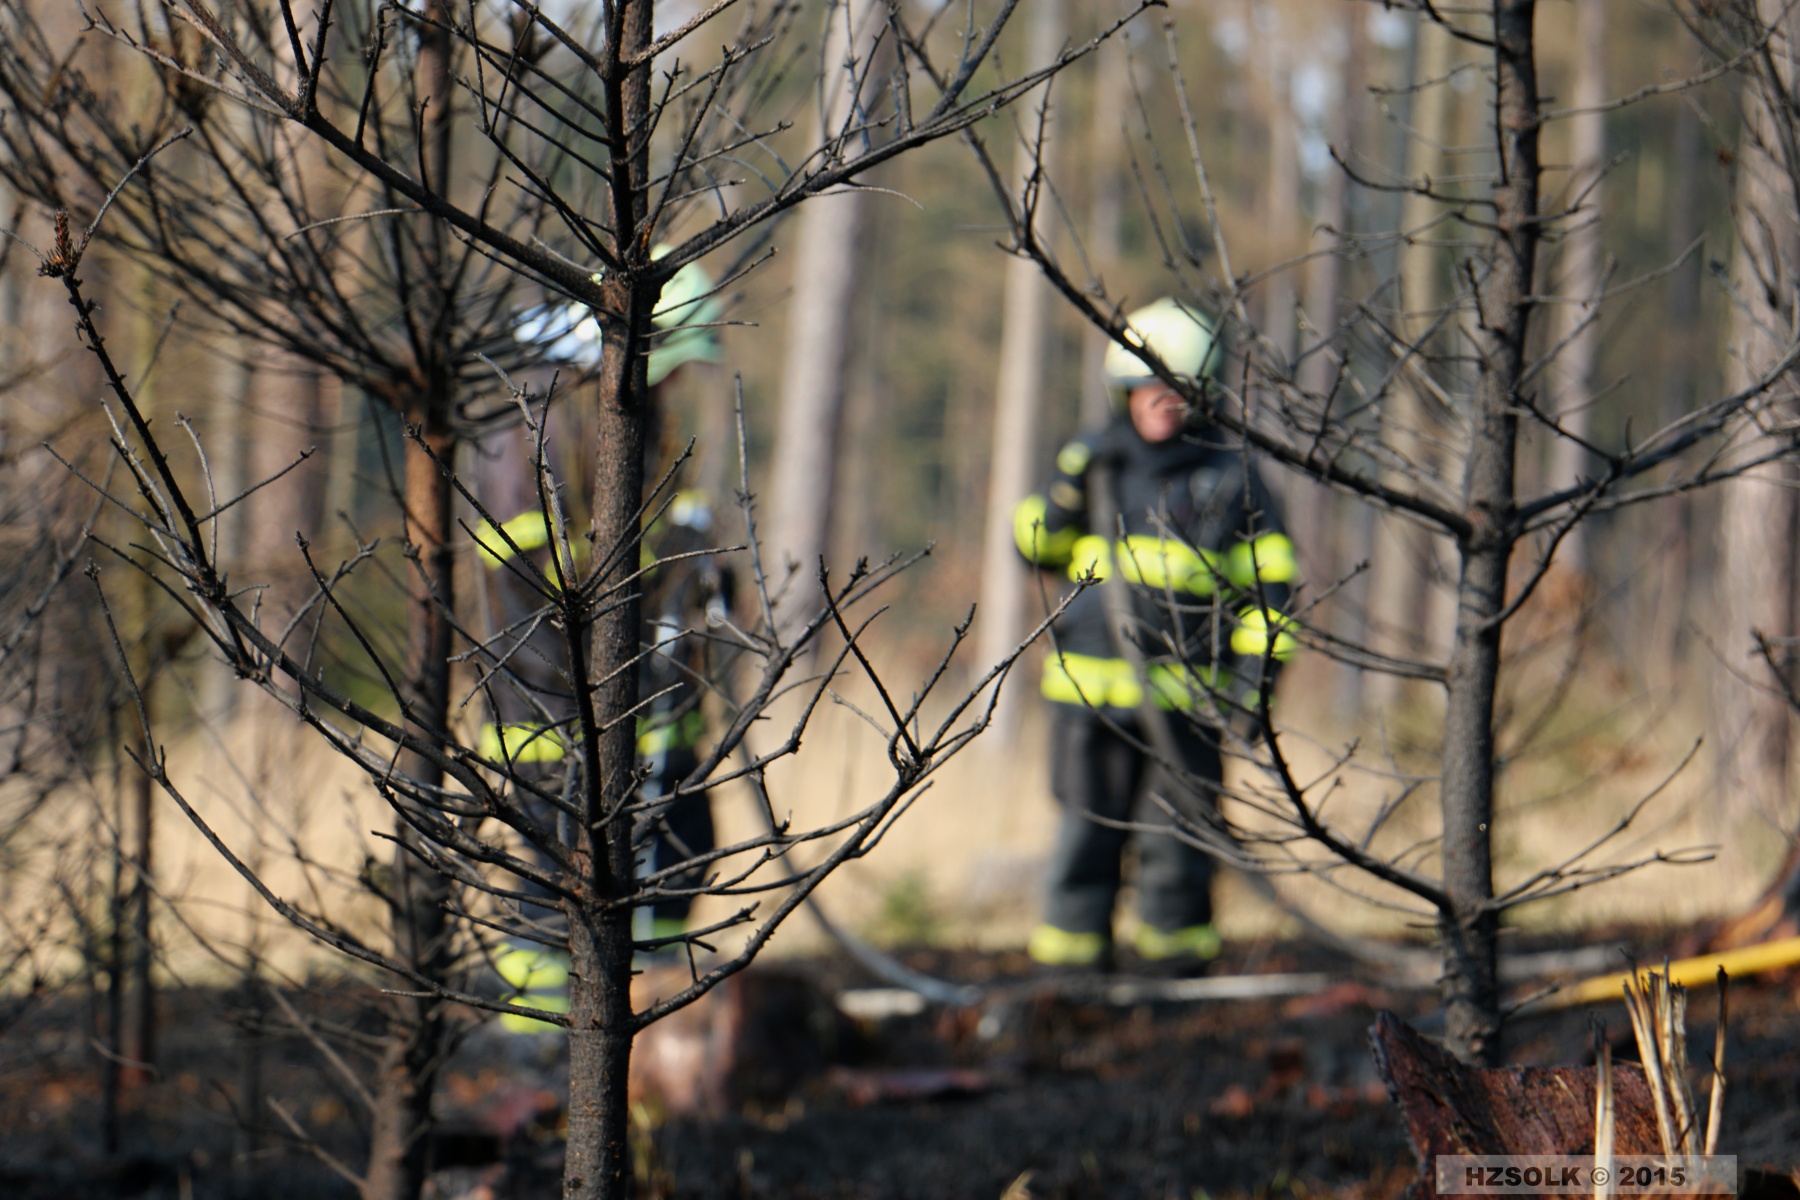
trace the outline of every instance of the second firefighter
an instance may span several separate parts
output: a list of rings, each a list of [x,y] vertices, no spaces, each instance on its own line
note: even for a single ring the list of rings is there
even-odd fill
[[[1192,419],[1186,401],[1138,356],[1115,343],[1105,359],[1114,417],[1061,448],[1047,489],[1020,502],[1015,513],[1016,542],[1029,562],[1077,581],[1094,576],[1058,620],[1041,687],[1053,708],[1051,780],[1064,814],[1050,864],[1044,919],[1029,939],[1030,957],[1049,966],[1106,969],[1114,960],[1113,923],[1128,847],[1134,847],[1140,923],[1132,943],[1139,957],[1154,963],[1204,962],[1220,952],[1211,897],[1213,862],[1194,836],[1215,809],[1223,772],[1219,720],[1235,700],[1253,697],[1298,646],[1282,616],[1296,573],[1295,553],[1269,493],[1240,445]],[[1191,307],[1169,298],[1129,315],[1132,336],[1182,379],[1199,385],[1216,370],[1220,352],[1211,321]]]

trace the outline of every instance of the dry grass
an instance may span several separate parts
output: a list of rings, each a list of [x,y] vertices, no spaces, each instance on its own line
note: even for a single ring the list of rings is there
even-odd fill
[[[880,933],[898,905],[916,917],[886,929],[927,929],[945,943],[990,948],[1021,945],[1039,910],[1042,864],[1060,816],[1048,790],[1045,714],[1035,701],[1016,748],[980,744],[948,765],[870,858],[847,865],[818,895],[831,914],[851,928]],[[171,772],[239,854],[265,868],[277,893],[331,912],[343,924],[378,937],[378,906],[356,883],[368,860],[389,859],[390,845],[374,836],[390,822],[367,782],[286,718],[256,702],[223,736],[192,735],[171,747]],[[1570,727],[1589,726],[1543,756],[1514,765],[1505,779],[1496,874],[1502,885],[1596,837],[1671,772],[1698,736],[1699,714],[1674,707],[1651,720],[1646,703],[1603,712],[1594,696],[1571,701]],[[1719,808],[1706,793],[1707,764],[1702,757],[1667,786],[1613,851],[1620,858],[1720,841],[1719,859],[1698,867],[1655,867],[1518,912],[1516,925],[1565,931],[1612,923],[1684,925],[1744,908],[1761,889],[1783,850],[1776,836],[1754,827],[1719,828]],[[159,798],[157,880],[188,928],[162,922],[169,971],[192,980],[227,969],[205,942],[232,958],[254,946],[265,963],[297,973],[330,957],[279,923],[168,803]],[[822,707],[798,757],[771,771],[771,793],[799,826],[819,823],[863,805],[888,781],[882,738],[846,707]],[[1285,742],[1301,773],[1322,770],[1347,736],[1320,663],[1299,664],[1285,684],[1282,717],[1298,731]],[[1365,933],[1420,935],[1416,919],[1358,901],[1318,880],[1295,875],[1277,881],[1282,892],[1328,927]],[[1355,761],[1376,770],[1348,769],[1326,815],[1350,828],[1378,806],[1392,785],[1378,770],[1420,761],[1417,748],[1397,752],[1374,737]],[[1286,918],[1229,875],[1221,885],[1220,923],[1237,940],[1289,931]],[[3,899],[9,921],[45,904],[61,861],[48,852],[22,862]],[[733,790],[715,798],[721,840],[750,835],[757,821],[747,793]],[[1434,797],[1423,794],[1409,802],[1386,837],[1393,846],[1431,835]],[[808,954],[824,937],[810,919],[798,915],[771,945],[772,954]],[[93,821],[95,797],[74,794],[59,804],[59,822]],[[1346,879],[1346,887],[1387,901],[1396,895]],[[707,900],[698,916],[721,915],[727,902]],[[1238,769],[1233,784],[1245,788],[1255,781]],[[56,965],[73,970],[72,949]]]

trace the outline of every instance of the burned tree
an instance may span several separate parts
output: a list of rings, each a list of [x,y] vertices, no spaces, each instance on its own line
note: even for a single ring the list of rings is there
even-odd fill
[[[175,140],[115,197],[99,242],[149,272],[201,319],[189,321],[260,375],[248,394],[225,402],[274,409],[283,403],[278,378],[308,370],[329,374],[418,434],[401,444],[401,465],[386,475],[400,522],[407,644],[395,671],[404,692],[401,711],[422,736],[442,739],[452,720],[452,627],[457,613],[454,496],[446,470],[464,441],[517,417],[490,365],[517,366],[531,350],[512,337],[522,299],[516,276],[419,213],[392,188],[338,169],[315,143],[263,109],[229,103],[191,74],[152,71],[133,88],[108,78],[130,49],[192,69],[215,53],[192,24],[150,9],[119,25],[98,9],[93,32],[107,35],[75,54],[59,43],[41,5],[10,2],[0,9],[0,86],[13,117],[1,133],[0,172],[17,192],[46,208],[90,210],[156,146]],[[489,193],[503,175],[505,160],[494,154],[460,165],[455,131],[457,50],[441,4],[400,30],[380,7],[342,10],[349,38],[361,43],[392,42],[390,60],[372,64],[362,97],[337,91],[319,101],[358,108],[359,132],[385,155],[413,163],[446,194]],[[432,1082],[451,1042],[438,1004],[411,997],[393,1002],[390,1060],[379,1071],[370,1167],[362,1192],[371,1199],[416,1195],[423,1181]],[[316,466],[292,458],[270,464],[245,501],[250,523],[271,524],[231,557],[275,581],[266,608],[287,618],[310,588],[304,560],[278,549],[296,536],[331,545],[321,512],[261,506],[273,489]],[[404,844],[395,851],[386,898],[395,953],[430,975],[445,971],[444,887]],[[208,429],[220,482],[242,476],[222,429]],[[523,238],[531,237],[537,219],[518,204],[489,218]],[[407,750],[403,769],[432,788],[436,766]],[[315,436],[322,416],[303,404],[293,418]],[[267,38],[274,27],[252,20],[241,27],[246,39]],[[340,406],[338,421],[355,420],[353,404]],[[403,843],[414,834],[400,821],[395,828]]]
[[[209,826],[153,749],[143,768],[287,919],[353,958],[399,977],[406,999],[532,1016],[540,1012],[460,983],[454,968],[488,954],[491,936],[565,946],[570,959],[569,1013],[571,1094],[565,1196],[619,1196],[626,1166],[625,1083],[634,1032],[740,970],[831,869],[870,850],[934,772],[987,723],[985,691],[1011,662],[1011,654],[928,725],[922,709],[944,677],[941,665],[903,705],[875,675],[866,655],[867,599],[904,561],[832,576],[807,564],[791,592],[816,586],[814,605],[792,626],[774,619],[781,586],[762,572],[749,499],[744,499],[756,600],[752,618],[679,631],[729,647],[739,675],[691,681],[725,707],[719,734],[672,796],[641,798],[636,757],[643,663],[665,645],[644,641],[642,532],[667,506],[677,464],[646,463],[651,404],[646,357],[671,331],[656,319],[666,283],[705,254],[725,255],[721,296],[767,255],[776,217],[912,149],[961,131],[1040,84],[1093,42],[1009,76],[995,71],[991,51],[1015,5],[999,4],[984,25],[959,30],[882,7],[869,54],[844,64],[854,77],[884,72],[878,101],[841,110],[813,143],[792,146],[781,111],[781,45],[798,16],[793,6],[721,3],[659,36],[650,0],[615,1],[575,28],[528,4],[406,8],[323,3],[309,13],[286,0],[221,7],[175,0],[150,8],[167,33],[156,38],[97,17],[93,32],[140,51],[183,105],[252,114],[258,128],[295,146],[283,170],[315,153],[348,181],[333,210],[287,215],[269,252],[312,256],[325,229],[441,247],[450,276],[495,262],[506,268],[481,301],[507,312],[506,288],[523,286],[591,315],[603,343],[596,378],[581,392],[500,390],[526,429],[541,548],[525,548],[458,470],[439,426],[412,420],[407,515],[444,530],[453,491],[474,516],[466,531],[538,596],[534,613],[489,637],[478,632],[433,573],[449,537],[416,546],[423,578],[409,655],[394,663],[345,595],[381,548],[368,540],[338,565],[306,558],[311,591],[284,627],[257,611],[214,553],[208,528],[231,498],[203,495],[205,444],[179,463],[134,396],[80,280],[82,254],[96,230],[139,236],[130,208],[159,223],[170,167],[195,135],[173,114],[166,138],[119,145],[118,211],[96,213],[86,236],[64,230],[42,268],[66,288],[83,341],[103,365],[148,547],[117,551],[182,602],[221,656],[359,766],[394,811],[402,868],[437,887],[401,904],[395,950],[372,945],[275,895]],[[808,718],[844,666],[869,676],[893,773],[891,784],[853,815],[814,830],[791,829],[761,787],[768,766],[796,752]],[[768,817],[769,832],[643,873],[642,838],[673,803],[700,803],[726,785],[750,788]],[[535,703],[558,764],[464,738],[441,708],[456,659],[475,670],[471,691],[495,710],[502,689]],[[634,936],[633,910],[678,894],[749,897],[734,915],[668,940]],[[585,495],[551,470],[551,412],[578,402],[596,432],[584,455]],[[687,951],[691,974],[673,993],[633,1006],[633,956],[672,944]],[[381,703],[363,703],[313,664],[320,631],[328,629],[381,684]],[[444,313],[450,293],[424,288],[389,297],[412,342],[464,328]],[[797,708],[779,745],[751,750],[745,735],[784,703]],[[468,360],[441,354],[415,364],[428,397]],[[795,665],[828,630],[839,640],[822,675],[797,678]],[[680,58],[702,30],[718,35],[729,15],[739,23],[698,67]],[[441,138],[480,147],[484,174],[459,176]],[[230,299],[211,311],[242,330],[269,307]],[[556,647],[530,676],[514,661],[541,629]],[[402,1056],[416,1120],[429,1100],[422,1071]],[[397,57],[416,86],[390,87]],[[719,936],[742,929],[741,949],[716,948]],[[421,133],[410,142],[388,133],[414,120]],[[447,104],[442,52],[455,64]],[[327,271],[302,286],[337,286]]]
[[[1496,788],[1506,756],[1499,741],[1503,635],[1543,582],[1563,541],[1593,515],[1726,480],[1792,453],[1791,434],[1758,424],[1797,352],[1789,335],[1735,386],[1669,423],[1608,446],[1566,421],[1546,393],[1546,370],[1617,294],[1549,296],[1539,264],[1547,242],[1595,219],[1599,192],[1589,175],[1561,190],[1548,183],[1539,141],[1546,124],[1578,115],[1551,109],[1538,85],[1537,6],[1529,0],[1497,0],[1480,14],[1413,4],[1418,26],[1478,54],[1488,102],[1482,172],[1410,179],[1340,152],[1339,165],[1359,187],[1429,201],[1427,225],[1339,237],[1347,258],[1422,239],[1445,258],[1451,294],[1421,313],[1385,278],[1298,357],[1254,316],[1256,291],[1271,275],[1239,276],[1211,194],[1207,165],[1177,58],[1175,23],[1164,21],[1170,76],[1191,178],[1212,229],[1208,246],[1188,244],[1179,215],[1159,210],[1154,187],[1141,192],[1161,240],[1171,290],[1241,348],[1219,382],[1182,376],[1157,360],[1155,373],[1190,402],[1206,432],[1433,533],[1455,561],[1455,634],[1445,659],[1399,656],[1337,637],[1313,613],[1348,580],[1314,580],[1290,615],[1293,631],[1314,648],[1362,668],[1433,683],[1443,703],[1433,720],[1441,766],[1428,782],[1394,770],[1386,799],[1368,819],[1327,816],[1322,805],[1356,764],[1355,744],[1334,752],[1323,773],[1302,773],[1291,757],[1296,735],[1275,726],[1267,691],[1214,688],[1190,718],[1261,767],[1260,780],[1240,793],[1245,815],[1236,822],[1187,821],[1189,835],[1227,861],[1256,872],[1310,872],[1343,889],[1396,906],[1436,927],[1449,1048],[1466,1061],[1497,1059],[1503,1015],[1496,955],[1501,916],[1509,908],[1590,885],[1648,862],[1702,860],[1700,851],[1605,857],[1642,805],[1623,813],[1609,834],[1558,863],[1497,883],[1493,863]],[[1035,259],[1068,301],[1113,338],[1149,361],[1156,356],[1122,314],[1130,307],[1062,259],[1034,222],[1029,194],[1007,200],[1014,253]],[[1538,491],[1522,490],[1517,469],[1526,440],[1576,443],[1592,469]],[[1438,794],[1436,821],[1422,841],[1395,847],[1380,840],[1396,811],[1429,782]],[[1741,67],[1751,53],[1739,44],[1696,79],[1651,86],[1618,103],[1646,101]],[[1165,664],[1207,667],[1180,639],[1163,636],[1144,651]],[[1141,155],[1140,176],[1165,188],[1169,162],[1153,146]],[[1550,305],[1578,305],[1581,319],[1550,336]],[[1178,611],[1184,602],[1177,590],[1162,602]],[[1416,87],[1448,88],[1443,74]]]

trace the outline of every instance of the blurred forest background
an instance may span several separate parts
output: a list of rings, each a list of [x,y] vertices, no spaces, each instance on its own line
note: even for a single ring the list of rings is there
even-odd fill
[[[302,974],[328,957],[268,914],[129,762],[142,739],[87,565],[97,563],[124,646],[176,766],[280,893],[356,889],[380,848],[381,807],[364,781],[215,663],[165,596],[111,560],[102,543],[134,537],[89,486],[115,484],[94,361],[75,341],[66,299],[27,248],[52,242],[47,208],[0,182],[0,216],[14,233],[0,261],[0,675],[0,973],[9,994],[80,979],[99,989],[134,963],[163,983],[215,980],[250,962]],[[1171,22],[1223,228],[1264,335],[1304,343],[1403,273],[1423,290],[1447,287],[1433,242],[1466,233],[1416,195],[1350,185],[1340,160],[1371,181],[1474,179],[1491,171],[1491,94],[1474,55],[1412,12],[1338,0],[1175,0],[977,131],[1002,165],[1044,125],[1044,227],[1069,259],[1082,255],[1130,307],[1161,295],[1171,245],[1209,245],[1208,216],[1188,166],[1161,21]],[[687,478],[713,492],[725,543],[741,537],[731,407],[741,377],[751,492],[764,498],[796,476],[829,519],[824,550],[835,565],[932,546],[929,562],[900,579],[879,655],[894,664],[926,664],[983,594],[1001,390],[1024,387],[1029,419],[999,438],[1038,485],[1061,441],[1105,415],[1100,336],[1083,323],[1002,251],[1008,228],[977,158],[953,139],[896,160],[865,180],[860,230],[834,253],[851,277],[828,413],[836,435],[827,462],[786,460],[779,431],[795,331],[798,218],[775,233],[773,261],[727,287],[723,362],[682,369],[659,458],[698,438]],[[1630,833],[1635,850],[1717,844],[1711,864],[1653,870],[1519,912],[1516,923],[1566,929],[1619,920],[1683,923],[1745,909],[1779,872],[1792,824],[1788,711],[1750,633],[1791,635],[1796,528],[1789,467],[1779,474],[1590,518],[1507,642],[1527,666],[1510,677],[1501,875],[1593,837],[1706,741]],[[187,420],[211,447],[220,496],[279,474],[220,520],[218,537],[265,582],[268,611],[291,607],[307,585],[295,532],[327,563],[399,528],[392,481],[402,436],[392,409],[297,354],[236,334],[184,296],[154,261],[102,236],[85,262],[116,352],[164,429]],[[1546,127],[1551,188],[1595,188],[1599,269],[1644,284],[1608,305],[1585,379],[1552,378],[1551,388],[1586,387],[1592,440],[1606,446],[1678,416],[1725,379],[1738,103],[1733,75],[1605,111],[1597,144],[1577,145],[1575,120]],[[1034,661],[1007,685],[1017,702],[983,744],[952,766],[872,858],[845,871],[820,893],[831,910],[879,941],[1017,945],[1030,924],[1053,820]],[[1448,641],[1442,547],[1301,477],[1269,468],[1314,591],[1346,577],[1316,617],[1336,634],[1442,657]],[[1567,2],[1541,6],[1538,59],[1553,107],[1584,106],[1705,74],[1718,64],[1665,5],[1618,0],[1594,23]],[[1282,724],[1321,748],[1353,735],[1398,778],[1431,772],[1434,694],[1307,652],[1282,679]],[[882,764],[883,741],[842,708],[812,732],[810,753],[783,768],[792,802],[826,815]],[[1096,33],[1105,4],[1028,4],[1001,43],[1004,62]],[[406,637],[400,555],[352,591],[361,612],[398,644]],[[129,50],[89,36],[85,69],[125,99],[161,89]],[[1380,909],[1328,902],[1316,882],[1283,883],[1324,923],[1411,934]],[[1744,522],[1774,580],[1751,608],[1728,553]],[[1284,918],[1242,889],[1221,920],[1233,937],[1277,929]],[[1519,468],[1525,489],[1558,477],[1552,446],[1527,440]],[[295,168],[324,197],[349,186],[323,156]],[[39,19],[73,39],[82,19],[73,4],[36,3]],[[355,686],[353,654],[326,641],[316,666]],[[1003,343],[1026,337],[1026,382],[1002,382]],[[975,676],[995,657],[992,642],[963,649],[955,668]],[[1551,279],[1579,269],[1570,239],[1546,252]],[[478,597],[483,571],[466,539],[455,567]],[[71,179],[69,204],[83,224],[102,198]],[[776,952],[814,945],[812,926],[796,924]],[[522,311],[544,299],[515,284],[504,301]],[[753,819],[719,804],[726,838]],[[795,85],[789,105],[804,128],[810,93]],[[463,442],[464,468],[497,448]],[[1008,550],[996,572],[1026,579]],[[575,411],[586,383],[563,375]],[[1747,518],[1736,491],[1764,497]]]

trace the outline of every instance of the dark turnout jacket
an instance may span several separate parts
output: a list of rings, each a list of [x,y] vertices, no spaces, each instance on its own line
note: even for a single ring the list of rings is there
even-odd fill
[[[1159,444],[1146,443],[1127,419],[1120,416],[1103,428],[1078,437],[1059,450],[1054,476],[1044,491],[1021,500],[1014,513],[1014,532],[1021,554],[1038,567],[1063,570],[1070,580],[1118,575],[1131,587],[1132,635],[1147,666],[1153,699],[1166,708],[1192,708],[1203,686],[1224,686],[1233,676],[1257,678],[1265,662],[1289,658],[1298,645],[1282,615],[1297,573],[1293,544],[1284,532],[1272,498],[1242,449],[1193,432]],[[1056,648],[1047,660],[1041,690],[1052,702],[1135,710],[1144,698],[1143,687],[1110,630],[1104,586],[1087,586],[1056,623]],[[1110,507],[1094,490],[1104,482],[1112,491]],[[1099,516],[1111,507],[1113,526],[1101,529]]]

